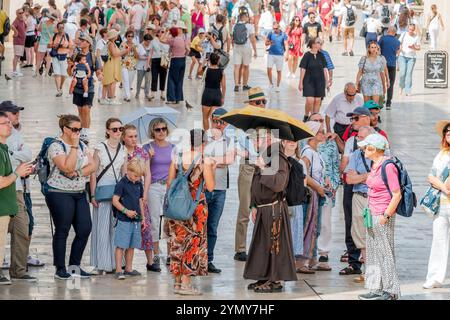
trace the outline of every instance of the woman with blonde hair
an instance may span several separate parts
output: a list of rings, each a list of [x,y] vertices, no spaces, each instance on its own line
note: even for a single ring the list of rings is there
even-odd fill
[[[437,43],[440,30],[441,28],[443,32],[445,29],[441,13],[438,12],[436,4],[432,4],[434,5],[431,5],[431,13],[427,19],[426,28],[428,31],[429,36],[430,40],[430,49],[435,51],[437,47]]]
[[[357,90],[363,94],[365,102],[373,99],[378,104],[381,96],[384,96],[389,85],[385,72],[386,68],[386,59],[380,55],[380,48],[376,41],[371,41],[367,48],[367,52],[365,56],[361,57],[360,61],[358,65],[359,69],[356,78]]]
[[[447,264],[449,249],[450,213],[450,179],[448,178],[450,169],[450,120],[444,120],[437,123],[436,129],[441,138],[441,149],[434,159],[431,171],[427,178],[432,187],[440,191],[439,210],[434,217],[433,226],[433,238],[429,260],[427,278],[422,288],[429,289],[441,287],[445,279],[447,268]]]
[[[153,249],[146,250],[147,262],[147,270],[155,272],[160,272],[159,241],[161,237],[161,230],[164,198],[166,193],[166,187],[172,156],[174,145],[167,141],[169,130],[167,121],[162,118],[155,118],[150,122],[148,135],[152,141],[144,145],[143,149],[148,152],[149,156],[150,170],[152,174],[148,195],[151,218],[151,231],[153,243]],[[168,260],[170,263],[169,253],[168,251]]]

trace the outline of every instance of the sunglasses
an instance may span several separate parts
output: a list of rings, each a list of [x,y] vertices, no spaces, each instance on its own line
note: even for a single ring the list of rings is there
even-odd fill
[[[310,120],[310,121],[322,123],[324,122],[324,119],[318,119],[314,120]]]
[[[212,122],[215,124],[217,124],[222,125],[226,123],[222,120],[217,119],[213,119]]]
[[[134,38],[134,35],[128,35],[127,38]]]
[[[108,129],[112,131],[115,133],[117,133],[119,130],[119,132],[123,132],[123,127],[117,127],[113,128]]]
[[[346,92],[345,95],[346,93],[346,95],[351,97],[356,96],[356,92],[355,94],[350,94]]]
[[[159,128],[155,128],[154,131],[157,132],[167,132],[167,127],[163,127]]]
[[[267,100],[265,99],[261,99],[263,100],[257,100],[253,102],[257,105],[265,104],[264,105],[267,103]]]
[[[66,126],[66,128],[67,128],[73,132],[71,133],[78,133],[82,131],[82,128],[78,128]]]
[[[367,117],[364,115],[358,115],[360,116],[355,116],[350,118],[350,121],[353,121],[351,122],[355,121],[355,122],[359,121],[361,117]]]
[[[16,14],[23,14],[25,12],[19,12]]]

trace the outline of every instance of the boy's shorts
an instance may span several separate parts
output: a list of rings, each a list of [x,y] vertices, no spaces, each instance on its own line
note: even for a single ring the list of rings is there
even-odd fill
[[[119,248],[124,249],[132,248],[139,249],[141,248],[141,222],[130,222],[122,221],[118,220],[115,230],[115,234],[114,245]]]

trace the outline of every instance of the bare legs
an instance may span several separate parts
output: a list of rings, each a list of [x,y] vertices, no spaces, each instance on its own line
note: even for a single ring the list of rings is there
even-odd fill
[[[205,131],[209,129],[210,127],[210,122],[212,115],[212,114],[216,107],[202,106],[202,114],[203,128]]]

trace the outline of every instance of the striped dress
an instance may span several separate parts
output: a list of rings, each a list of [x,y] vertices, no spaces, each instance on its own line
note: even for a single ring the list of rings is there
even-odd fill
[[[90,264],[100,271],[110,272],[115,270],[114,226],[115,220],[113,216],[111,201],[98,202],[98,208],[93,207],[92,220],[91,245],[90,256]],[[116,179],[114,175],[113,168],[119,181],[122,177],[121,172],[126,159],[126,154],[123,146],[119,145],[121,148],[113,164],[103,176],[97,185],[99,186],[106,185],[116,185]],[[109,157],[104,144],[100,143],[94,148],[98,152],[99,160],[99,167],[96,174],[98,176],[110,162]],[[116,149],[108,149],[112,158],[114,158]]]

